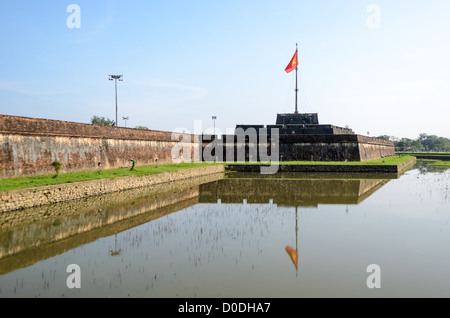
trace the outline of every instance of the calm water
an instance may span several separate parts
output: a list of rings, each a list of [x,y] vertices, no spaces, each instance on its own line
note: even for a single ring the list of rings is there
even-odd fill
[[[432,170],[418,166],[398,178],[380,180],[371,175],[360,179],[325,176],[286,175],[268,179],[246,175],[221,180],[221,176],[149,190],[145,189],[1,215],[0,223],[0,297],[450,297],[450,170]],[[67,267],[71,264],[79,264],[81,288],[67,288]],[[380,288],[368,288],[366,282],[370,274],[366,269],[372,263],[380,267]],[[297,269],[287,250],[296,250],[298,254]]]

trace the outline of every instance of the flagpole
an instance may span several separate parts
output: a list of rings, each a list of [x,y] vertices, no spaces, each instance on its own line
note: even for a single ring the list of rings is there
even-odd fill
[[[295,114],[298,114],[298,105],[297,103],[298,99],[297,94],[298,96],[297,78],[298,70],[298,63],[297,64],[295,69],[296,71],[296,80],[295,97]],[[297,62],[298,62],[298,47],[297,43],[296,42],[296,46]]]

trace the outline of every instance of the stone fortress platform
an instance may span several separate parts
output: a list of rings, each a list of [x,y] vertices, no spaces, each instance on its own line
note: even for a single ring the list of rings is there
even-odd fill
[[[395,155],[394,143],[389,141],[355,134],[351,129],[327,124],[319,124],[318,113],[284,113],[282,114],[277,114],[276,125],[236,125],[235,134],[238,136],[244,132],[254,129],[258,134],[262,129],[267,129],[267,133],[269,137],[268,146],[268,151],[270,151],[270,138],[272,129],[279,129],[279,153],[280,161],[365,161],[387,157]],[[245,160],[251,160],[247,155]],[[246,142],[250,141],[247,137]]]

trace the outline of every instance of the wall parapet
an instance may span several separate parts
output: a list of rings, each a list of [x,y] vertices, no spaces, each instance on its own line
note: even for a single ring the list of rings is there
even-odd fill
[[[59,136],[66,137],[89,138],[117,139],[126,140],[146,140],[159,141],[178,142],[172,139],[172,132],[129,128],[123,127],[101,126],[97,125],[57,120],[23,117],[6,115],[0,115],[0,134],[14,134],[40,136]],[[179,135],[181,139],[181,134],[177,134]]]

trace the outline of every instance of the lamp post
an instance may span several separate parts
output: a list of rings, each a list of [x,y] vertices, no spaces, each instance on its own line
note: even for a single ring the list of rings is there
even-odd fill
[[[212,116],[212,118],[214,126],[214,138],[215,136],[215,121],[217,118],[217,116]]]
[[[129,117],[122,117],[122,118],[125,122],[125,127],[128,127],[126,125],[126,121],[129,120]]]
[[[117,115],[118,111],[117,100],[117,80],[122,81],[123,81],[123,75],[113,75],[109,74],[109,79],[110,81],[114,80],[115,82],[115,95],[116,113],[116,120],[115,125],[117,128],[118,124],[118,119]]]

